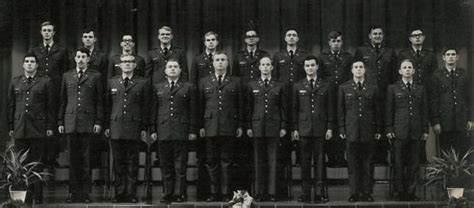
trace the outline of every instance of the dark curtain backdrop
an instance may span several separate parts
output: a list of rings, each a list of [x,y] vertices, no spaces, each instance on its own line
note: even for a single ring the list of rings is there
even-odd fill
[[[81,32],[84,27],[95,27],[99,34],[98,47],[112,55],[120,52],[119,42],[123,33],[130,32],[136,37],[136,46],[138,54],[146,56],[146,52],[157,45],[157,29],[166,24],[174,29],[174,44],[186,49],[189,63],[202,49],[202,35],[211,29],[220,35],[220,47],[233,54],[242,48],[243,44],[242,34],[250,19],[257,24],[261,39],[260,46],[273,54],[285,46],[283,39],[283,32],[290,27],[296,28],[300,36],[300,47],[311,51],[318,56],[322,50],[327,49],[327,34],[333,30],[343,31],[346,49],[353,54],[355,47],[367,43],[368,25],[377,24],[384,26],[386,43],[398,50],[408,46],[407,34],[410,28],[416,26],[422,27],[426,36],[426,46],[435,49],[438,55],[445,45],[459,46],[461,54],[461,67],[472,68],[473,20],[473,11],[472,0],[8,0],[0,1],[1,13],[0,56],[2,98],[6,95],[6,88],[11,76],[21,73],[22,56],[31,48],[41,43],[40,26],[41,22],[49,20],[56,24],[56,41],[72,50],[81,44]],[[2,99],[1,117],[5,118],[5,99]],[[6,132],[5,119],[2,119],[1,129],[2,137]]]

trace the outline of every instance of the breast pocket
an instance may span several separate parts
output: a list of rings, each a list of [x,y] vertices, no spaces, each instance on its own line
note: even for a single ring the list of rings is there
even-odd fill
[[[33,90],[33,98],[35,101],[39,101],[43,99],[45,94],[44,90]]]

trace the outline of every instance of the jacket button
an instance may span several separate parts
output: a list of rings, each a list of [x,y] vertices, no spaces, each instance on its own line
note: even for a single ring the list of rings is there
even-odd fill
[[[172,113],[169,115],[172,117],[175,115]]]
[[[27,94],[30,94],[29,90],[28,92],[27,90]]]

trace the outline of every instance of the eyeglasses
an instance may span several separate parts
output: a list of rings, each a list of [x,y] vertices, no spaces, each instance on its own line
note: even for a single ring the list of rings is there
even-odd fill
[[[131,39],[123,39],[122,42],[130,43],[134,41]]]
[[[256,38],[259,36],[255,35],[246,35],[245,38]]]
[[[121,61],[121,63],[135,63],[135,61],[133,60],[125,60]]]
[[[419,38],[424,36],[424,34],[411,34],[410,37],[414,37]]]

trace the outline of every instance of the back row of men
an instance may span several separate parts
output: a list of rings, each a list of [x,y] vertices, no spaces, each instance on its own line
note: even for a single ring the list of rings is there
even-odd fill
[[[357,49],[354,57],[342,49],[342,33],[332,31],[327,38],[331,50],[317,58],[296,46],[299,40],[297,30],[291,29],[285,32],[286,49],[270,57],[268,53],[258,48],[259,36],[254,29],[245,32],[246,49],[234,56],[235,63],[231,71],[227,54],[216,50],[219,42],[217,33],[207,32],[204,36],[205,51],[195,58],[189,74],[184,51],[171,45],[172,29],[166,26],[158,30],[159,48],[149,52],[147,61],[134,53],[133,35],[123,35],[121,44],[123,52],[107,60],[106,55],[94,47],[97,34],[91,30],[84,31],[82,38],[85,47],[74,51],[74,66],[69,66],[68,52],[53,41],[55,31],[52,23],[46,22],[41,25],[43,44],[24,57],[24,74],[12,79],[9,94],[9,121],[10,133],[19,149],[32,148],[30,158],[50,160],[56,156],[44,155],[44,141],[37,139],[53,136],[57,125],[59,133],[67,134],[70,147],[70,196],[67,202],[90,202],[90,142],[104,129],[105,135],[111,139],[116,187],[114,201],[136,201],[136,177],[138,173],[138,142],[150,133],[153,140],[159,140],[159,154],[165,189],[162,202],[185,201],[187,197],[186,188],[187,141],[201,137],[205,148],[203,155],[210,185],[207,201],[226,200],[230,198],[231,190],[243,184],[230,185],[233,178],[231,166],[234,161],[236,139],[243,136],[252,138],[256,179],[257,201],[275,201],[278,193],[277,181],[283,174],[278,172],[291,161],[291,139],[300,141],[303,193],[299,201],[311,201],[311,187],[317,183],[311,176],[311,167],[315,168],[315,180],[321,175],[322,165],[311,165],[312,161],[320,161],[324,151],[328,152],[329,163],[344,163],[344,150],[347,146],[351,194],[349,201],[371,201],[373,162],[384,163],[387,157],[388,141],[393,141],[397,174],[396,198],[406,200],[418,200],[414,194],[419,159],[425,159],[424,145],[428,132],[429,119],[440,139],[440,146],[461,149],[471,146],[464,134],[472,129],[470,73],[456,66],[458,56],[457,49],[449,48],[443,52],[444,66],[438,70],[434,53],[423,47],[424,35],[420,29],[412,30],[409,36],[411,47],[401,51],[397,57],[394,50],[383,45],[383,30],[379,27],[370,28],[368,45]],[[328,201],[327,194],[315,191],[314,201]],[[41,187],[35,187],[35,201],[42,202]],[[327,139],[327,150],[322,149]],[[385,135],[389,140],[379,139]]]

